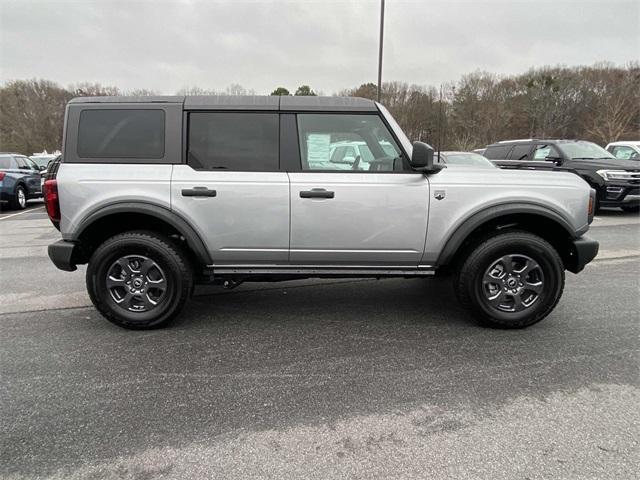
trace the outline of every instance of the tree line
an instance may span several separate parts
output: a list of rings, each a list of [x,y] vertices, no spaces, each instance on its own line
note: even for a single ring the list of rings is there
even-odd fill
[[[425,141],[444,150],[468,150],[482,147],[495,141],[518,138],[574,138],[590,140],[602,145],[621,139],[640,139],[640,64],[632,63],[623,67],[606,64],[571,67],[540,67],[518,75],[503,76],[479,71],[464,75],[459,81],[437,86],[410,85],[405,82],[394,81],[382,83],[381,103],[389,109],[411,140]],[[159,94],[150,90],[122,91],[116,87],[84,83],[64,88],[50,80],[13,80],[0,87],[0,151],[11,151],[29,154],[45,149],[50,151],[60,149],[65,105],[70,99],[77,96],[118,95],[146,96]],[[255,95],[255,91],[246,89],[237,83],[221,91],[204,89],[196,86],[178,90],[177,95]],[[377,99],[377,86],[373,83],[367,83],[336,94]],[[294,95],[317,95],[309,85],[303,85],[294,90]],[[270,95],[290,95],[288,88],[279,86]]]

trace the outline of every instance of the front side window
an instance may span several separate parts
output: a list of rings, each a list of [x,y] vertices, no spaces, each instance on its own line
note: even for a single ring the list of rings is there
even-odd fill
[[[614,156],[618,159],[635,159],[640,158],[640,154],[630,147],[626,146],[614,146],[612,152]]]
[[[27,168],[34,170],[39,170],[38,166],[37,165],[34,161],[29,158],[27,158],[25,157],[24,159],[27,166]]]
[[[542,145],[537,145],[533,157],[534,160],[545,160],[549,157],[556,158],[561,158],[554,146],[547,144]]]
[[[272,113],[235,113],[213,112],[192,112],[189,117],[189,124],[187,162],[191,167],[197,170],[267,171],[277,171],[279,166],[279,137],[278,114]]]
[[[164,157],[165,131],[165,115],[163,110],[149,109],[97,109],[95,110],[83,110],[80,115],[77,149],[78,156],[82,158],[141,158],[158,159]]]
[[[298,114],[298,128],[303,170],[314,171],[343,171],[378,172],[401,171],[403,167],[400,148],[378,115],[336,114]]]

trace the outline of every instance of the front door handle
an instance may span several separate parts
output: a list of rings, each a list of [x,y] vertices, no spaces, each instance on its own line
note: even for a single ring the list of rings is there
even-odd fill
[[[182,196],[189,197],[216,197],[217,193],[216,190],[210,190],[206,187],[195,187],[190,189],[182,189]]]
[[[303,198],[334,198],[335,194],[333,191],[328,191],[322,188],[315,188],[309,191],[300,191],[300,197]]]

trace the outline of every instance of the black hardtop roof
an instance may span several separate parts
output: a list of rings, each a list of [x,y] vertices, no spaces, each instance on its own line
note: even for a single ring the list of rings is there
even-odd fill
[[[309,96],[245,96],[213,95],[209,96],[111,96],[77,97],[70,100],[69,104],[88,103],[123,103],[127,104],[136,103],[144,104],[157,103],[182,103],[185,110],[249,110],[312,111],[378,111],[375,102],[371,100],[357,97]]]

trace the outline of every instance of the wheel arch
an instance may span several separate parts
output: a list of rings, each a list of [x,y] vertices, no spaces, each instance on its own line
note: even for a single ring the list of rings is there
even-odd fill
[[[212,261],[205,244],[195,229],[184,219],[179,215],[165,207],[154,204],[138,202],[120,202],[101,207],[86,216],[80,223],[69,240],[79,243],[83,254],[78,263],[85,263],[94,249],[107,238],[125,231],[143,229],[160,232],[170,236],[178,236],[184,243],[193,260],[202,265],[211,265]]]
[[[583,232],[577,232],[565,218],[557,212],[549,208],[535,204],[518,203],[512,204],[498,205],[484,209],[472,215],[461,223],[448,238],[443,249],[438,258],[437,263],[438,267],[445,267],[455,264],[479,239],[496,231],[511,229],[520,229],[537,235],[543,238],[553,245],[562,258],[565,265],[571,265],[571,240],[579,237]]]

